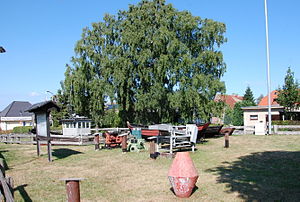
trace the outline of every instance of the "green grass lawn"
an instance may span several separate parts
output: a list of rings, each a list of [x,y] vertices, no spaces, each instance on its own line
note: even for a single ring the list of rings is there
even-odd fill
[[[13,177],[15,185],[15,201],[66,201],[66,194],[64,182],[59,179],[64,178],[77,177],[85,179],[80,183],[81,201],[183,201],[175,196],[171,190],[167,175],[172,159],[162,158],[151,160],[147,151],[138,153],[130,153],[122,154],[121,149],[117,149],[94,151],[94,146],[53,146],[53,163],[47,163],[46,146],[42,148],[42,156],[38,158],[36,154],[36,146],[30,145],[18,145],[0,144],[1,155],[5,157],[8,166],[7,175]],[[197,152],[190,153],[199,174],[196,190],[188,200],[193,201],[300,201],[300,136],[264,136],[242,135],[230,137],[230,148],[224,149],[224,138],[207,139],[206,143],[197,145]]]

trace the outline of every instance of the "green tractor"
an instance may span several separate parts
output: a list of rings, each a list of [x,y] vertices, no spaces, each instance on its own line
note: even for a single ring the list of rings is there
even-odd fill
[[[131,134],[133,137],[129,139],[129,142],[127,146],[127,151],[132,152],[138,152],[143,149],[145,149],[145,141],[146,140],[142,139],[141,130],[140,128],[135,128],[131,130]]]

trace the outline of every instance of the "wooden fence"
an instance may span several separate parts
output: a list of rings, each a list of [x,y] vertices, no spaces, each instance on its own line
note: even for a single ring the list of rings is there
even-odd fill
[[[87,145],[94,144],[94,135],[84,136],[83,135],[79,136],[71,136],[55,135],[51,135],[51,144],[54,145]],[[0,142],[11,144],[36,144],[36,135],[34,134],[2,134],[4,135],[0,135]],[[46,144],[47,142],[47,137],[38,136],[39,139],[41,144]]]
[[[273,134],[284,135],[300,135],[300,125],[274,125],[272,126]],[[255,134],[255,126],[247,126],[249,127],[241,126],[232,126],[232,128],[235,128],[235,131],[232,133],[236,135],[247,134]]]
[[[13,187],[13,179],[10,177],[5,177],[5,160],[2,158],[0,158],[0,193],[0,200],[3,201],[10,202],[14,202]]]
[[[233,126],[229,128],[235,128],[234,132],[232,133],[235,135],[251,134],[254,134],[255,128],[254,126],[246,126],[248,127],[242,126]]]
[[[274,125],[273,128],[274,134],[287,135],[300,135],[300,125]]]
[[[0,142],[6,143],[17,144],[34,144],[37,142],[33,139],[37,136],[33,134],[3,134],[1,135],[0,136]]]

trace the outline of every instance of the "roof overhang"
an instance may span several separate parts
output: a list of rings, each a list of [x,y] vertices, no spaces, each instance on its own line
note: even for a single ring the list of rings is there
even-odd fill
[[[25,111],[36,113],[44,112],[48,112],[54,109],[57,109],[55,110],[60,111],[60,108],[55,102],[51,101],[44,101],[46,102],[41,102],[33,105],[28,109]]]
[[[261,111],[268,110],[268,106],[248,106],[246,107],[241,107],[242,110],[247,111],[255,111],[253,110]],[[277,105],[273,105],[272,107],[271,105],[271,110],[283,111],[284,109],[284,107],[282,106]]]
[[[1,117],[0,120],[3,121],[9,122],[20,121],[32,121],[32,116],[27,116],[29,117]]]

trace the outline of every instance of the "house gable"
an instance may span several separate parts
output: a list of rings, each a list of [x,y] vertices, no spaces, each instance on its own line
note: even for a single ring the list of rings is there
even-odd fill
[[[28,102],[20,101],[14,101],[9,105],[0,113],[0,117],[28,117],[33,115],[32,113],[25,111],[32,105]]]

